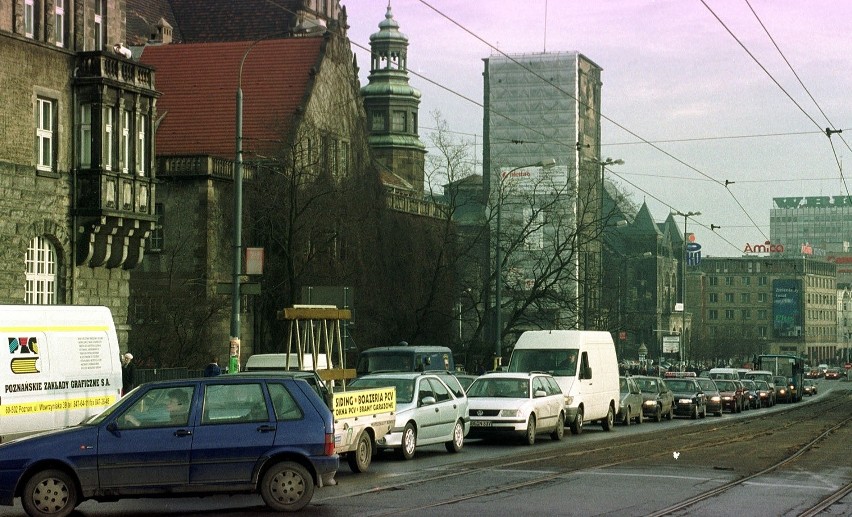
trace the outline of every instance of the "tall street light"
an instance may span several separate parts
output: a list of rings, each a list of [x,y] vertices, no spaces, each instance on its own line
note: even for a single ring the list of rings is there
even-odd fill
[[[230,334],[229,345],[229,361],[228,372],[233,373],[239,371],[241,325],[240,324],[240,279],[242,267],[242,237],[243,157],[242,143],[243,109],[243,95],[241,86],[243,67],[246,59],[251,50],[258,44],[268,38],[263,38],[250,44],[241,58],[238,79],[238,86],[236,94],[236,116],[234,182],[233,244],[232,294]]]
[[[674,214],[684,217],[684,231],[683,246],[681,258],[682,270],[681,300],[682,316],[681,341],[679,349],[680,370],[684,371],[684,351],[686,344],[686,310],[685,297],[686,275],[686,258],[688,235],[687,226],[688,218],[701,215],[701,211],[695,212],[690,211],[685,213],[678,211]]]
[[[539,167],[543,169],[547,169],[552,168],[556,164],[555,160],[551,158],[534,163],[516,167],[504,173],[501,171],[500,179],[498,183],[498,195],[495,246],[495,347],[494,371],[502,365],[502,349],[501,345],[502,339],[502,269],[501,265],[502,261],[502,256],[500,243],[501,225],[501,218],[503,199],[503,180],[514,172],[524,168],[533,167]]]
[[[603,277],[603,246],[602,242],[603,238],[605,217],[604,208],[605,171],[607,165],[621,165],[625,163],[623,159],[613,159],[608,157],[607,160],[595,162],[601,167],[600,174],[599,197],[598,195],[599,209],[599,218],[598,227],[600,228],[599,243],[599,248],[597,260],[597,278],[596,282],[599,286]],[[589,261],[590,252],[586,251],[584,255],[585,259],[583,289],[583,330],[589,329]],[[597,298],[598,309],[600,308],[601,300],[600,294]]]

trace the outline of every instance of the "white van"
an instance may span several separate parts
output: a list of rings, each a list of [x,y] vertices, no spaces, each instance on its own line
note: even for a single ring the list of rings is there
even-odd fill
[[[620,398],[618,366],[614,343],[610,334],[604,331],[556,330],[538,331],[528,331],[521,334],[509,360],[508,372],[520,372],[543,371],[553,375],[566,397],[567,422],[573,434],[581,434],[584,422],[600,421],[605,431],[612,430]]]
[[[709,372],[709,377],[714,380],[718,379],[723,380],[741,380],[740,372],[738,368],[729,368],[719,367],[717,368],[712,368]]]
[[[0,394],[0,442],[36,432],[75,425],[91,415],[96,414],[119,398],[122,385],[122,374],[118,341],[111,312],[107,307],[44,305],[0,305]]]
[[[317,354],[317,366],[315,368],[312,354],[303,354],[301,366],[299,362],[299,355],[295,353],[285,354],[287,353],[269,353],[267,354],[255,354],[250,356],[247,360],[244,369],[246,371],[264,371],[287,370],[320,370],[328,368],[327,354]]]

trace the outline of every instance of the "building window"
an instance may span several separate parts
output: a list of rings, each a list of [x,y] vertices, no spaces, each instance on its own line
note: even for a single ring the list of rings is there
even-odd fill
[[[104,152],[103,160],[105,170],[112,170],[115,144],[114,119],[114,114],[115,112],[113,107],[107,106],[104,111],[104,140],[103,144]]]
[[[741,293],[741,303],[747,304],[750,303],[750,293]]]
[[[25,0],[24,7],[24,29],[25,37],[30,38],[34,38],[35,16],[35,11],[34,0]]]
[[[92,104],[84,104],[80,106],[80,141],[79,164],[81,168],[87,168],[91,167],[92,140]]]
[[[742,318],[742,320],[750,320],[751,318],[751,310],[749,309],[743,309],[741,314]]]
[[[130,169],[131,151],[131,140],[130,136],[131,132],[131,122],[132,116],[130,110],[124,110],[123,115],[121,137],[121,149],[122,153],[121,160],[121,169],[123,173],[129,173]]]
[[[26,270],[25,279],[25,304],[56,304],[56,253],[51,243],[43,237],[36,237],[30,241],[27,251],[25,261]]]
[[[760,337],[764,338],[768,337],[768,331],[767,327],[763,326],[758,326],[757,329],[758,333],[758,337]]]
[[[55,4],[54,8],[55,16],[56,45],[60,47],[65,47],[65,0],[55,0]]]
[[[768,285],[768,279],[766,276],[762,276],[758,278],[758,285],[763,286],[764,286]]]
[[[163,250],[164,242],[164,235],[163,231],[164,221],[164,205],[161,203],[155,203],[155,213],[157,220],[152,231],[151,232],[148,239],[148,249],[152,252],[160,252]]]
[[[345,141],[340,141],[338,148],[339,157],[338,162],[339,174],[344,176],[348,174],[349,170],[349,143]]]
[[[718,286],[718,277],[714,276],[710,276],[712,277],[709,277],[709,285],[714,286]]]
[[[37,169],[43,171],[54,171],[54,150],[53,150],[55,126],[55,101],[43,98],[37,98],[37,123],[36,138],[38,149]]]
[[[734,301],[734,293],[725,293],[724,297],[725,303],[733,303]]]
[[[766,303],[768,300],[768,294],[766,293],[758,293],[757,296],[757,301],[760,303]]]
[[[380,111],[373,111],[371,118],[371,131],[381,131],[385,130],[385,122],[384,113]]]
[[[734,284],[734,278],[729,276],[726,276],[725,279],[725,286],[733,286]]]
[[[136,155],[137,159],[136,168],[137,174],[141,176],[145,176],[147,172],[146,155],[147,136],[148,118],[146,115],[141,115],[139,119],[137,138],[138,138]]]
[[[710,293],[709,295],[709,299],[710,303],[718,303],[718,293]]]
[[[402,111],[394,111],[392,121],[392,131],[397,132],[406,132],[406,112]]]
[[[742,285],[747,286],[748,286],[752,283],[750,282],[751,278],[752,277],[744,276],[741,279],[741,281]]]
[[[757,314],[757,319],[760,320],[767,320],[768,318],[768,311],[765,309],[758,309]]]
[[[718,320],[718,310],[714,309],[712,309],[708,311],[708,319],[711,320]]]
[[[104,4],[105,0],[95,0],[94,19],[94,39],[95,51],[103,50],[104,45],[105,23],[104,16],[106,11]]]

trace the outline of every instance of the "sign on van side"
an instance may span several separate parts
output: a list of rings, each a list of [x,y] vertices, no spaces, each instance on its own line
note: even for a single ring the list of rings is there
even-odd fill
[[[333,393],[333,412],[335,419],[342,418],[371,415],[396,410],[395,389],[392,387],[388,388],[379,388]]]

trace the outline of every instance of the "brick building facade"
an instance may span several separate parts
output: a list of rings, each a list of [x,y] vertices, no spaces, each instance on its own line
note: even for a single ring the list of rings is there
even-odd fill
[[[0,4],[0,100],[3,122],[0,127],[0,235],[4,241],[0,255],[0,303],[103,305],[111,308],[123,349],[131,327],[127,321],[130,271],[144,258],[144,239],[154,224],[155,178],[151,129],[157,95],[153,71],[114,52],[113,44],[124,39],[124,2],[119,0],[37,1],[14,0]]]

